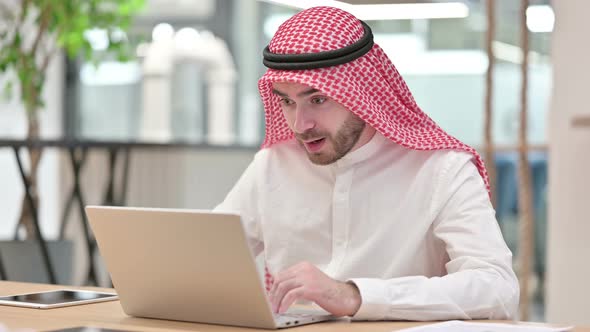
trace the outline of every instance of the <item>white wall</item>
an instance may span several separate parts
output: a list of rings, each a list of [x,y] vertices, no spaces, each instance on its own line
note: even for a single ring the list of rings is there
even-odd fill
[[[552,53],[554,73],[554,84],[549,125],[550,158],[549,163],[549,209],[548,234],[547,321],[590,325],[590,266],[589,262],[590,252],[590,195],[588,190],[590,186],[590,127],[582,128],[575,128],[570,124],[574,116],[584,114],[590,117],[590,109],[588,105],[590,92],[588,80],[590,76],[590,45],[588,41],[590,2],[585,0],[552,1],[556,17],[556,24],[552,39]]]

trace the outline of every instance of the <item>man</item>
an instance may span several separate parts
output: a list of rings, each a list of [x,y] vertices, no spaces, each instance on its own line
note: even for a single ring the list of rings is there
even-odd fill
[[[266,265],[270,299],[274,311],[281,313],[297,300],[312,301],[333,314],[361,320],[434,320],[483,318],[502,319],[514,316],[518,302],[518,283],[511,266],[511,254],[502,237],[489,198],[488,180],[481,158],[474,150],[447,134],[420,110],[400,75],[379,46],[373,43],[371,29],[346,11],[328,7],[315,7],[299,13],[282,24],[264,52],[264,63],[269,69],[258,83],[266,114],[266,136],[263,146],[218,210],[240,212],[254,255],[263,253]]]

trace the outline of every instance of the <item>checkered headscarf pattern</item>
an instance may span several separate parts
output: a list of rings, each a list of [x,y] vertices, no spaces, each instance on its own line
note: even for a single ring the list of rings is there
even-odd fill
[[[476,165],[489,193],[488,177],[482,159],[474,149],[448,134],[419,108],[405,82],[391,61],[376,43],[369,52],[360,58],[344,64],[330,67],[308,70],[283,70],[269,69],[258,82],[259,89],[265,110],[266,134],[262,147],[269,147],[274,144],[294,137],[283,116],[279,97],[272,93],[272,82],[291,82],[303,84],[319,90],[344,106],[386,137],[398,144],[414,150],[431,150],[450,149],[466,151],[474,155]],[[338,49],[349,45],[360,39],[364,32],[361,22],[351,14],[340,9],[329,7],[314,7],[297,13],[281,25],[269,44],[270,52],[277,54],[290,54],[311,53]],[[272,281],[272,277],[267,271],[266,282],[268,288]]]

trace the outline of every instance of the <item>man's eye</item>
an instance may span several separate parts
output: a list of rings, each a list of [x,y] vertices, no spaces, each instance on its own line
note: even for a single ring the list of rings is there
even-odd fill
[[[318,96],[319,97],[313,97],[311,100],[312,103],[315,104],[323,104],[327,99],[326,97],[322,97]]]
[[[291,100],[286,98],[282,98],[281,101],[282,104],[285,105],[291,105],[295,103]]]

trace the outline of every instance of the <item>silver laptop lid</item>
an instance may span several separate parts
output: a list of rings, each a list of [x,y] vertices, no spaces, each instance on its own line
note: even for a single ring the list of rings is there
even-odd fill
[[[255,262],[249,249],[241,221],[238,215],[198,210],[183,210],[87,206],[86,211],[99,248],[118,294],[124,311],[131,316],[264,328],[276,328],[270,306],[266,298],[264,287],[257,271]]]

